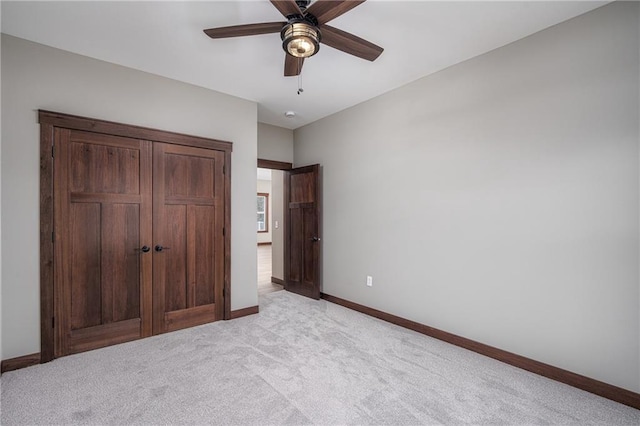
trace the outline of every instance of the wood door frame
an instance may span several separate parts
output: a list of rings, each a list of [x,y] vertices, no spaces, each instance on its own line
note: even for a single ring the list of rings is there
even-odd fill
[[[293,163],[262,159],[257,159],[257,167],[261,168],[284,171],[283,199],[284,207],[284,213],[282,221],[284,229],[284,245],[283,249],[284,261],[284,278],[283,283],[286,287],[290,259],[289,228],[289,208],[288,204],[290,188],[291,172],[294,168]],[[297,170],[311,170],[318,166],[318,171],[316,185],[317,192],[316,196],[317,198],[316,202],[318,226],[318,235],[322,235],[322,187],[321,183],[322,175],[322,168],[318,165],[309,165],[295,168]],[[322,255],[320,250],[316,274],[316,278],[321,291],[322,283]]]
[[[54,291],[54,217],[53,210],[54,196],[53,161],[54,157],[53,146],[55,128],[79,130],[151,141],[223,151],[225,155],[224,190],[224,252],[224,283],[223,288],[224,310],[224,319],[231,319],[231,294],[230,290],[231,270],[231,162],[232,142],[223,141],[119,123],[43,110],[38,110],[38,121],[40,125],[40,299],[41,363],[54,360],[54,341],[55,313],[54,304],[57,296]]]
[[[257,168],[261,168],[268,169],[286,171],[293,169],[293,164],[288,162],[284,162],[272,160],[261,159],[257,159]]]
[[[257,167],[267,169],[278,170],[286,172],[293,169],[293,163],[262,159],[257,159]],[[282,224],[283,230],[287,231],[287,215],[284,209],[286,209],[286,200],[288,196],[288,188],[286,182],[286,180],[288,173],[284,173],[283,182],[283,211]],[[288,263],[287,256],[289,251],[288,244],[283,241],[283,271],[286,271],[286,266]],[[286,277],[287,276],[283,276],[283,284]]]

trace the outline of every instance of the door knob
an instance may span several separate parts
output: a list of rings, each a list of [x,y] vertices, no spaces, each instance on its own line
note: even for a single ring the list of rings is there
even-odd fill
[[[145,253],[149,252],[150,251],[150,247],[149,247],[145,245],[146,246],[143,246],[140,250]]]
[[[318,237],[314,237],[313,236],[312,241],[317,242],[321,240],[322,239]]]
[[[167,250],[171,248],[169,247],[164,247],[160,245],[156,245],[155,247],[155,251],[158,252],[162,252],[163,250]]]

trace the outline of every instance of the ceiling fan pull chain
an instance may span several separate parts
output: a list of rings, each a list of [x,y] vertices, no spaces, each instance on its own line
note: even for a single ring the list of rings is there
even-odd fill
[[[301,74],[299,69],[298,80],[298,87],[297,94],[299,95],[303,93],[304,91],[304,89],[302,87],[302,79]]]

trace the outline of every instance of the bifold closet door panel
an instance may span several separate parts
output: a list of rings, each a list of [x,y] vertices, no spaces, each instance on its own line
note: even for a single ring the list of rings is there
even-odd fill
[[[151,176],[152,170],[151,142],[68,129],[56,129],[54,137],[55,151],[54,162],[55,280],[57,333],[56,357],[140,338],[151,334],[151,253],[142,251],[142,247],[151,244],[152,230]]]
[[[153,170],[154,206],[153,233],[154,237],[153,282],[153,333],[157,334],[222,319],[224,310],[223,296],[224,274],[224,152],[171,144],[155,143],[153,149]]]

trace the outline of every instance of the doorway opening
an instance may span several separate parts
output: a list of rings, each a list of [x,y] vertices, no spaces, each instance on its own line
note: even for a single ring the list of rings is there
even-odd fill
[[[285,170],[292,170],[292,163],[258,159],[257,164],[257,223],[256,227],[257,233],[257,266],[258,270],[257,285],[259,296],[273,292],[283,290],[284,282],[284,235],[285,225],[284,196]]]
[[[285,290],[318,300],[321,293],[320,261],[321,247],[320,228],[321,206],[321,188],[320,165],[314,164],[293,169],[291,163],[259,159],[257,163],[258,168],[271,170],[271,182],[274,187],[282,183],[282,191],[273,190],[273,195],[263,193],[258,202],[258,234],[268,234],[268,225],[273,229],[271,242],[272,256],[271,284],[282,284]],[[278,239],[282,235],[282,249],[278,247]],[[282,208],[282,213],[273,213],[273,209]],[[267,219],[269,208],[272,212],[271,216]],[[282,263],[278,258],[282,252]],[[281,178],[277,170],[282,172]]]
[[[284,252],[283,239],[284,205],[283,196],[284,172],[280,170],[275,170],[257,167],[257,242],[258,296],[273,292],[283,290],[284,279],[283,270]]]

